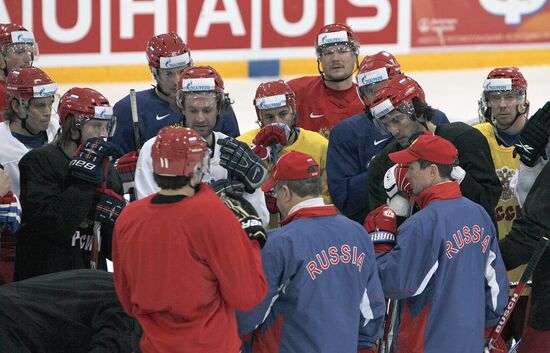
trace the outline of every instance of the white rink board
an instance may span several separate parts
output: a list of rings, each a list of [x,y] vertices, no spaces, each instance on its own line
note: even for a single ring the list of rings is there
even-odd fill
[[[427,102],[434,107],[445,112],[451,121],[477,122],[477,102],[480,96],[483,81],[490,69],[485,68],[472,70],[406,72],[412,77],[416,79],[425,91]],[[255,111],[252,102],[258,83],[275,79],[272,76],[260,79],[225,79],[225,88],[235,102],[233,106],[238,120],[241,133],[245,132],[257,127]],[[529,84],[527,96],[531,104],[530,114],[532,114],[546,102],[550,99],[549,89],[550,81],[550,65],[540,67],[525,67],[521,70]],[[103,93],[113,104],[128,93],[130,88],[141,90],[149,88],[152,82],[126,82],[122,83],[87,85]],[[60,84],[59,93],[63,94],[67,89],[73,86],[82,86],[82,84]]]

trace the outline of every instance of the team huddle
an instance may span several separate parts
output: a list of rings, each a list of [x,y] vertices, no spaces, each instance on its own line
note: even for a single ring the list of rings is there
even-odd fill
[[[550,232],[550,169],[546,162],[550,147],[550,102],[531,115],[525,78],[517,67],[494,68],[486,77],[479,102],[479,125],[448,121],[445,113],[428,105],[429,97],[414,79],[404,74],[396,58],[385,50],[359,59],[360,40],[349,26],[337,23],[324,26],[315,39],[318,75],[260,83],[252,100],[258,128],[241,134],[222,76],[214,67],[196,64],[186,43],[175,32],[153,36],[146,45],[146,55],[155,86],[142,92],[134,92],[114,104],[93,88],[73,87],[60,97],[56,114],[52,112],[58,85],[42,70],[32,65],[38,52],[33,33],[16,24],[0,24],[1,67],[0,88],[0,212],[1,246],[0,297],[13,300],[13,304],[0,304],[0,347],[9,352],[294,352],[361,353],[520,352],[550,352],[550,256],[548,249],[534,269],[532,285],[518,300],[513,292],[514,310],[509,314],[510,283],[517,281],[539,243]],[[108,260],[113,261],[113,273],[106,272]]]

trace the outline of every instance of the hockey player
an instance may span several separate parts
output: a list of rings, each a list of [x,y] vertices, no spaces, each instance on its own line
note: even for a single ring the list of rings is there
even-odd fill
[[[398,75],[387,82],[385,86],[378,90],[371,103],[370,110],[378,125],[383,127],[392,134],[395,141],[385,147],[370,163],[368,179],[369,204],[372,209],[386,203],[389,196],[391,202],[397,191],[394,186],[402,191],[404,173],[398,174],[398,170],[387,154],[403,149],[420,134],[429,131],[450,141],[458,150],[458,158],[459,164],[454,167],[452,173],[453,179],[459,182],[461,191],[463,196],[481,205],[494,220],[495,218],[495,208],[501,194],[502,187],[496,174],[489,147],[486,139],[478,130],[462,122],[456,122],[436,126],[430,121],[433,114],[433,108],[426,104],[423,91],[416,81],[406,76]],[[402,216],[402,210],[396,210]]]
[[[495,325],[507,305],[508,293],[508,281],[499,249],[495,226],[486,211],[479,205],[462,196],[458,182],[451,179],[453,164],[459,152],[449,141],[427,132],[421,136],[407,149],[389,154],[389,158],[395,163],[408,166],[406,177],[416,201],[421,210],[410,217],[397,229],[396,216],[393,210],[384,204],[367,215],[365,226],[373,241],[383,290],[387,298],[400,299],[399,305],[400,321],[394,343],[394,352],[435,353],[483,352],[484,343],[484,329]]]
[[[75,353],[138,353],[133,348],[133,343],[139,341],[140,329],[136,321],[126,315],[119,302],[115,292],[112,274],[105,271],[81,270],[73,270],[40,276],[6,285],[0,287],[0,327],[0,345],[2,352],[19,353],[29,353],[33,352],[50,353],[68,352]]]
[[[11,185],[9,177],[4,171],[3,166],[0,164],[0,241],[1,239],[1,232],[6,228],[13,234],[19,228],[21,213],[21,208],[18,200],[11,190]],[[0,283],[1,285],[1,278]]]
[[[219,352],[236,353],[240,351],[241,343],[236,331],[237,327],[234,309],[247,310],[260,301],[266,293],[267,286],[261,267],[259,244],[254,238],[249,239],[232,213],[209,187],[201,181],[203,173],[208,167],[209,150],[206,142],[192,129],[166,127],[159,132],[151,151],[155,182],[160,186],[160,192],[129,204],[116,223],[113,244],[113,253],[115,288],[121,303],[126,312],[137,319],[143,328],[141,347],[142,352],[187,352],[202,353]]]
[[[319,76],[307,76],[290,80],[288,83],[296,95],[297,117],[298,117],[297,126],[312,131],[318,132],[328,138],[331,129],[339,121],[359,113],[364,109],[357,95],[353,75],[355,68],[359,66],[358,60],[360,43],[356,35],[350,27],[344,24],[336,23],[324,26],[316,37],[315,46]]]
[[[517,196],[522,207],[522,217],[514,220],[511,230],[499,243],[506,269],[511,270],[528,262],[538,241],[542,236],[550,234],[550,220],[548,216],[550,212],[550,165],[547,161],[547,157],[550,153],[550,145],[548,141],[550,134],[550,102],[548,102],[529,119],[520,134],[516,149],[520,157],[520,165],[518,182],[522,192]],[[530,300],[528,307],[528,320],[523,330],[519,353],[529,353],[550,352],[550,249],[546,249],[533,273]]]
[[[154,137],[162,127],[181,123],[183,118],[176,102],[177,86],[178,79],[183,69],[193,65],[190,51],[187,45],[176,33],[171,32],[154,36],[147,42],[146,54],[150,72],[157,85],[152,88],[136,93],[137,107],[139,118],[139,130],[141,144]],[[125,153],[136,150],[133,133],[133,125],[129,94],[114,105],[114,112],[118,120],[118,126],[111,141]],[[230,104],[226,104],[214,129],[229,136],[236,137],[240,134],[236,118]],[[228,103],[229,98],[225,97]]]
[[[8,103],[6,95],[6,80],[9,72],[13,69],[18,69],[32,65],[33,61],[38,53],[38,48],[35,42],[33,33],[21,26],[16,24],[9,23],[7,24],[0,24],[0,122],[4,120],[3,114],[8,107]]]
[[[369,110],[369,102],[380,87],[388,80],[401,73],[400,65],[392,54],[382,51],[373,55],[366,56],[360,64],[357,76],[358,93],[360,98],[364,103],[364,111],[344,120],[334,126],[329,137],[329,146],[327,158],[328,189],[335,206],[346,216],[362,224],[366,216],[370,211],[367,186],[368,174],[368,166],[372,158],[382,150],[385,146],[393,141],[393,137],[385,131],[376,128],[372,122],[376,123]],[[449,122],[445,114],[438,110],[434,110],[432,121],[436,126]]]
[[[21,207],[18,199],[11,190],[11,184],[9,176],[5,173],[1,164],[0,166],[0,285],[11,282],[13,278],[15,255],[15,239],[13,235],[18,230],[21,220]]]
[[[481,124],[474,125],[486,138],[490,147],[496,173],[501,183],[503,190],[496,208],[496,217],[499,235],[501,238],[510,232],[513,220],[521,217],[521,208],[509,184],[519,168],[519,156],[514,156],[514,144],[518,142],[520,133],[527,121],[529,106],[527,98],[527,82],[518,68],[514,67],[506,67],[504,68],[496,68],[490,71],[483,85],[483,91],[479,103]],[[523,327],[529,290],[525,290],[522,296],[518,301],[511,317],[502,335],[505,340],[514,338],[517,342],[520,338]],[[508,273],[509,281],[518,282],[525,267],[523,266]]]
[[[20,173],[18,165],[21,158],[28,152],[53,140],[59,127],[57,119],[52,117],[52,106],[57,88],[56,83],[52,81],[48,75],[38,68],[30,66],[19,69],[13,69],[7,77],[7,95],[9,106],[5,113],[6,121],[0,123],[0,163],[4,168],[5,173],[9,176],[11,184],[11,190],[17,198],[20,193]],[[1,258],[0,259],[3,276],[7,281],[13,278],[15,252],[15,237],[11,232],[4,230],[2,242]]]
[[[238,197],[242,196],[250,202],[266,226],[269,220],[269,213],[266,207],[263,194],[259,188],[267,176],[267,171],[260,159],[251,151],[247,144],[213,131],[216,122],[221,118],[220,113],[226,103],[223,80],[216,70],[209,66],[185,67],[178,82],[178,102],[185,126],[192,129],[206,140],[211,151],[209,166],[205,172],[203,181],[210,184],[217,193],[225,192],[233,194]],[[156,138],[155,136],[144,144],[138,159],[135,180],[137,198],[144,198],[160,190],[153,178],[153,165],[150,152]]]
[[[280,155],[289,151],[299,151],[309,155],[319,162],[321,179],[324,186],[323,196],[327,204],[331,203],[326,185],[326,157],[328,142],[324,137],[315,132],[296,127],[297,120],[295,95],[289,85],[281,80],[262,83],[258,86],[253,103],[256,110],[257,122],[260,127],[242,135],[237,139],[251,145],[254,152],[267,163],[269,170]],[[269,190],[266,194],[266,200],[270,213],[275,214],[279,213],[273,196]]]
[[[250,352],[301,352],[334,353],[375,352],[374,342],[381,337],[384,312],[384,300],[379,281],[372,244],[364,230],[360,225],[338,214],[334,206],[324,204],[321,194],[322,188],[319,164],[310,156],[297,151],[291,151],[279,157],[271,179],[262,186],[264,192],[273,188],[277,195],[277,204],[284,218],[281,222],[283,227],[269,231],[269,240],[262,251],[262,264],[270,288],[261,303],[248,312],[238,312],[239,334],[253,333]]]
[[[6,172],[10,177],[14,194],[19,196],[19,172],[18,163],[22,156],[32,149],[39,147],[53,140],[59,128],[58,120],[52,117],[52,106],[54,102],[54,96],[57,90],[57,85],[48,75],[38,68],[30,66],[24,68],[12,70],[7,79],[7,94],[9,106],[5,113],[6,121],[0,124],[0,141],[2,141],[2,148],[0,148],[0,162],[4,167]]]
[[[111,106],[105,97],[93,89],[73,87],[61,97],[58,107],[62,131],[53,143],[31,151],[22,158],[19,164],[21,172],[21,201],[23,209],[22,227],[17,234],[17,249],[15,279],[20,280],[42,274],[80,268],[95,268],[106,269],[105,257],[110,258],[110,250],[112,227],[124,203],[120,195],[122,191],[119,177],[109,163],[109,157],[116,153],[114,145],[104,141],[114,128],[114,119]]]

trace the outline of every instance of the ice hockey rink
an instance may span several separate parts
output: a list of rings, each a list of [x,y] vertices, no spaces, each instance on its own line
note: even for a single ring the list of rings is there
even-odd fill
[[[427,102],[434,107],[446,113],[450,121],[462,121],[475,124],[478,120],[478,103],[484,79],[492,67],[476,69],[408,72],[404,67],[404,72],[418,81],[425,91]],[[224,79],[226,91],[234,101],[233,107],[236,114],[241,132],[245,132],[256,127],[255,123],[256,119],[255,112],[252,103],[257,86],[262,82],[277,79],[276,76],[250,79]],[[550,66],[526,66],[520,68],[528,83],[528,91],[527,96],[531,104],[530,114],[532,114],[547,101],[550,100],[549,90],[550,78]],[[129,93],[129,89],[143,90],[149,88],[154,81],[145,82],[137,82],[84,84],[76,82],[61,84],[58,92],[62,94],[69,88],[75,86],[85,86],[95,88],[105,95],[113,104]],[[315,65],[316,61],[312,60],[311,65]],[[286,80],[292,77],[282,77]]]

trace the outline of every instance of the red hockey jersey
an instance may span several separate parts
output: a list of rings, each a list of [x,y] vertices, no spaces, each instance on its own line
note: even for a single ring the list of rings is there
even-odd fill
[[[327,138],[333,126],[339,122],[347,118],[364,111],[364,106],[358,96],[355,82],[349,89],[341,91],[334,90],[326,86],[321,76],[307,76],[298,78],[288,81],[289,85],[296,94],[297,115],[298,119],[297,126],[309,130],[317,132]]]
[[[238,336],[235,309],[246,310],[260,302],[266,293],[267,286],[262,268],[258,243],[249,239],[236,218],[208,186],[202,184],[197,194],[174,203],[150,203],[155,194],[129,204],[117,220],[113,237],[113,254],[115,287],[122,306],[129,315],[137,318],[144,331],[141,341],[142,352],[183,352],[204,353],[221,352],[238,353],[242,344]]]

